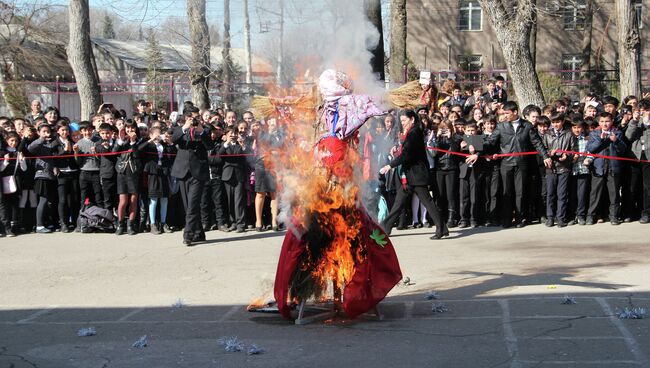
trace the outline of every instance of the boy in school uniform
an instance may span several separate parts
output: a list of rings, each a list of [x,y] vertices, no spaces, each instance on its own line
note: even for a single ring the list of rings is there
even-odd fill
[[[465,228],[469,226],[475,228],[479,226],[479,222],[481,218],[480,203],[480,196],[481,191],[480,184],[483,173],[482,166],[482,162],[476,160],[483,150],[482,143],[483,139],[482,135],[477,135],[477,128],[476,124],[469,124],[465,126],[465,134],[461,143],[461,151],[471,155],[465,161],[461,161],[459,167],[460,171],[459,175],[460,179],[461,207],[461,220],[459,223],[459,228]]]
[[[99,173],[101,188],[102,188],[103,208],[108,209],[114,212],[117,204],[117,177],[115,167],[117,159],[117,155],[103,155],[99,157]],[[99,134],[100,140],[95,143],[95,152],[101,154],[111,153],[115,144],[114,133],[114,127],[106,122],[99,125]]]
[[[640,113],[638,120],[631,121],[628,128],[625,133],[626,137],[631,144],[631,150],[634,158],[646,161],[650,160],[650,100],[646,99],[642,99],[639,103]],[[650,162],[638,163],[642,181],[642,207],[641,216],[639,222],[643,224],[650,223]]]
[[[565,153],[572,148],[573,138],[571,131],[564,128],[565,120],[565,115],[556,113],[551,118],[551,127],[542,138],[544,144],[549,151],[549,154],[553,161],[551,167],[546,169],[546,226],[551,227],[556,223],[559,228],[567,226],[567,221],[566,217],[568,200],[568,185],[571,169],[572,155]]]
[[[81,198],[81,206],[83,206],[87,198],[91,204],[103,205],[102,189],[100,179],[100,158],[97,156],[85,156],[88,155],[94,155],[96,152],[95,142],[92,141],[94,127],[87,121],[82,121],[79,125],[79,130],[82,137],[73,147],[76,160],[80,170],[79,183]]]
[[[569,184],[570,192],[570,213],[575,216],[575,220],[580,225],[586,225],[586,215],[588,202],[589,188],[591,177],[589,167],[584,165],[584,161],[587,157],[583,155],[573,155],[572,173]],[[572,151],[582,153],[586,152],[587,144],[587,136],[585,133],[585,123],[579,118],[575,118],[572,122],[573,146]]]
[[[584,161],[584,165],[591,166],[592,173],[590,197],[590,203],[586,221],[587,225],[594,225],[596,212],[601,201],[602,192],[604,187],[607,187],[610,202],[609,211],[609,217],[611,225],[619,225],[620,221],[618,217],[620,210],[620,192],[622,168],[619,160],[612,160],[599,157],[589,157]],[[614,116],[606,111],[598,115],[598,122],[599,128],[591,132],[587,146],[587,152],[607,156],[621,157],[625,154],[627,147],[624,141],[622,132],[615,128],[613,122]]]

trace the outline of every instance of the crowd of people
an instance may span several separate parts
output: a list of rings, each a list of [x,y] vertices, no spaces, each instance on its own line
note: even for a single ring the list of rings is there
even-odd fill
[[[388,230],[433,226],[432,208],[449,229],[486,226],[520,227],[540,221],[547,226],[590,225],[607,220],[613,225],[633,221],[650,223],[650,99],[626,96],[621,103],[615,97],[590,94],[578,102],[565,97],[545,106],[519,106],[508,98],[502,78],[464,90],[452,80],[446,81],[430,103],[413,111],[390,110],[384,117],[371,119],[359,133],[357,149],[362,158],[363,202],[368,210]],[[3,180],[0,201],[0,236],[34,232],[41,233],[82,231],[77,220],[82,210],[94,205],[115,214],[115,234],[150,232],[156,234],[184,230],[185,244],[205,239],[205,231],[281,231],[284,227],[278,219],[278,189],[283,177],[266,167],[264,153],[293,143],[280,119],[257,120],[252,111],[241,113],[225,109],[201,110],[186,101],[180,113],[157,111],[144,100],[137,101],[137,112],[131,117],[107,103],[89,121],[71,122],[54,107],[43,109],[38,99],[31,103],[31,113],[24,117],[0,117],[0,176]],[[428,174],[409,181],[407,169],[394,159],[406,151],[406,132],[416,129],[424,144]]]
[[[626,96],[622,102],[612,96],[600,96],[590,93],[578,102],[565,97],[545,106],[528,105],[521,109],[516,103],[507,99],[503,78],[487,81],[487,86],[476,85],[464,90],[452,80],[446,81],[432,102],[417,109],[418,124],[423,133],[429,169],[428,190],[448,228],[463,228],[483,226],[521,227],[540,222],[547,226],[590,225],[607,221],[613,225],[635,221],[645,224],[650,222],[650,97]],[[428,214],[428,199],[421,200],[422,194],[416,192],[401,168],[386,166],[401,151],[408,139],[400,124],[404,119],[391,114],[371,122],[365,136],[362,152],[369,169],[363,172],[386,171],[386,175],[373,180],[372,175],[366,175],[370,187],[366,202],[379,204],[378,217],[385,199],[384,212],[396,206],[404,208],[396,223],[383,224],[388,231],[395,224],[398,229],[432,227],[435,217]],[[410,197],[410,206],[403,206],[403,193]]]

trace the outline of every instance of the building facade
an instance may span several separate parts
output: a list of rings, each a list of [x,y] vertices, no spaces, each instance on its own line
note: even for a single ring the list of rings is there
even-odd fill
[[[463,74],[465,79],[480,80],[496,74],[507,75],[506,68],[501,49],[487,15],[481,8],[478,0],[407,0],[407,48],[411,62],[419,69],[437,71],[457,70],[475,72]],[[617,67],[616,22],[614,12],[614,0],[537,0],[538,9],[536,66],[538,70],[553,74],[565,81],[579,81],[585,75],[573,70],[579,70],[588,57],[590,69],[603,71],[607,78],[615,78]],[[645,31],[645,6],[650,0],[633,0],[636,19],[640,28],[641,42],[641,65],[644,82],[648,80],[648,71],[643,69],[650,68],[650,59],[646,51],[646,43],[650,39]],[[590,45],[590,52],[584,52],[586,44]],[[589,28],[589,16],[591,12],[592,22]],[[445,73],[440,73],[440,78],[445,77]]]

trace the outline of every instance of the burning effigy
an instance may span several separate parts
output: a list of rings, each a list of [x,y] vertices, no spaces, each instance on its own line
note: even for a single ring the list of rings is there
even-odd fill
[[[316,111],[316,123],[309,124],[297,114],[289,114],[288,99],[269,99],[270,103],[284,102],[284,107],[275,109],[288,119],[288,133],[291,137],[292,146],[286,150],[284,159],[275,155],[273,160],[277,168],[278,162],[288,162],[282,174],[283,199],[288,209],[288,230],[282,246],[275,279],[274,294],[280,314],[291,320],[296,306],[311,300],[316,302],[330,300],[350,318],[354,318],[374,308],[402,278],[400,267],[395,251],[388,237],[377,223],[368,215],[360,201],[359,186],[355,178],[355,169],[360,167],[361,159],[355,147],[359,128],[371,117],[385,114],[368,96],[353,94],[352,80],[344,73],[332,69],[324,71],[317,82],[323,104]],[[303,128],[309,125],[315,128],[316,134],[311,136]],[[293,101],[305,101],[305,98],[294,98]]]

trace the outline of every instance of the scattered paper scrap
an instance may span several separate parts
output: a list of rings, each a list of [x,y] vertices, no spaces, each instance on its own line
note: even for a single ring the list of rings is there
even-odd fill
[[[77,333],[78,336],[81,337],[95,336],[97,334],[96,329],[95,327],[89,327],[87,328],[81,328]]]
[[[616,311],[618,318],[623,319],[643,319],[647,317],[647,312],[646,308],[638,307],[626,307],[622,310],[618,309]]]
[[[449,308],[443,303],[434,303],[432,307],[433,314],[434,313],[444,313],[449,311]]]
[[[226,352],[240,352],[244,350],[244,344],[236,337],[223,337],[218,340],[219,344],[223,346]]]
[[[147,337],[147,335],[144,335],[141,337],[136,341],[132,344],[132,347],[137,348],[143,348],[148,346]]]
[[[557,289],[557,285],[547,285],[547,289]]]
[[[568,296],[570,295],[565,295],[563,298],[561,303],[566,305],[570,305],[577,304],[577,302],[574,297]]]
[[[257,355],[262,354],[265,352],[264,349],[261,348],[254,344],[252,344],[249,348],[247,352],[248,355]]]
[[[174,304],[172,304],[172,307],[175,308],[181,308],[185,307],[185,305],[182,300],[183,299],[178,298]]]
[[[425,295],[425,299],[428,300],[436,300],[440,298],[440,294],[435,291],[430,291]]]

